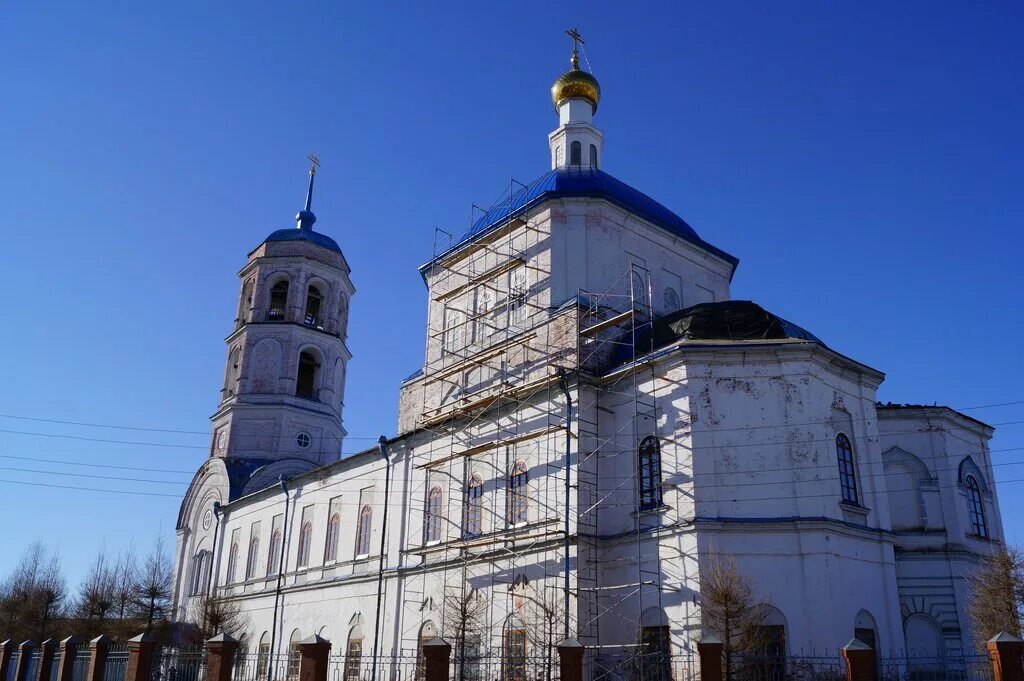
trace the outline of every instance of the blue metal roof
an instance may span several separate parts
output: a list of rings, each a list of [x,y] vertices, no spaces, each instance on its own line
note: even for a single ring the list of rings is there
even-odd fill
[[[341,249],[335,241],[327,235],[314,231],[310,228],[288,228],[275,231],[266,238],[264,242],[301,241],[308,241],[338,253],[341,253]]]
[[[720,256],[734,265],[738,264],[738,258],[702,240],[691,226],[680,217],[650,197],[599,169],[578,167],[574,168],[560,168],[550,171],[508,198],[498,202],[473,224],[472,228],[439,258],[457,250],[503,224],[515,214],[552,198],[571,197],[603,198],[648,221],[653,223],[682,238]],[[425,272],[432,261],[421,267],[421,272]]]

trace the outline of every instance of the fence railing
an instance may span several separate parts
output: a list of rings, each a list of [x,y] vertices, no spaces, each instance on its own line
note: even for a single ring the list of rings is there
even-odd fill
[[[304,681],[701,681],[1001,681],[1024,680],[1024,641],[1002,634],[988,643],[988,655],[925,657],[914,655],[876,658],[874,650],[856,640],[834,653],[815,656],[737,655],[726,658],[720,642],[709,637],[697,644],[698,652],[674,655],[644,647],[586,648],[573,640],[550,650],[535,649],[519,657],[505,654],[509,651],[481,649],[471,655],[452,655],[452,647],[438,637],[424,644],[420,652],[374,657],[351,649],[331,655],[331,643],[315,636],[280,654],[240,651],[238,642],[223,636],[213,638],[205,648],[164,646],[143,635],[125,644],[112,644],[105,639],[74,647],[68,670],[71,681],[89,681],[89,670],[95,668],[95,679],[103,681],[298,681],[300,675]],[[59,681],[62,650],[51,643],[38,647],[29,641],[16,648],[8,642],[0,646],[0,681]]]

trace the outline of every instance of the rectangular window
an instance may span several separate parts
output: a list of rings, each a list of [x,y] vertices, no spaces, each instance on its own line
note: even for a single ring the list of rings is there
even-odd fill
[[[523,265],[512,270],[509,275],[508,314],[510,327],[522,327],[526,322],[528,315],[527,304],[528,290],[526,269]]]
[[[346,653],[343,677],[344,681],[359,681],[361,663],[362,643],[362,639],[349,639]]]

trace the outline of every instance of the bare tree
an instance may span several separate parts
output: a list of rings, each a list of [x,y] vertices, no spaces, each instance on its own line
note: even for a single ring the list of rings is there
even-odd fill
[[[104,621],[115,604],[116,600],[116,573],[107,556],[105,550],[101,549],[89,570],[85,579],[80,586],[77,605],[78,614],[82,619]]]
[[[527,624],[525,628],[530,650],[534,651],[531,657],[535,668],[534,677],[551,681],[557,666],[555,654],[558,645],[564,638],[564,592],[559,588],[542,584],[540,590],[526,589],[518,597],[523,599],[522,617]]]
[[[722,640],[726,680],[732,678],[737,654],[764,652],[765,641],[763,623],[769,612],[769,607],[759,599],[752,579],[740,570],[731,556],[711,553],[702,563],[700,573],[700,590],[702,627],[705,634],[712,634]]]
[[[989,639],[1002,631],[1021,636],[1021,622],[1024,617],[1024,553],[1016,547],[1007,547],[998,550],[983,560],[976,570],[967,577],[970,588],[970,600],[967,608],[976,640],[982,648]]]
[[[194,614],[191,622],[193,626],[190,635],[190,642],[197,645],[201,645],[214,636],[221,633],[225,633],[241,641],[241,647],[245,646],[244,638],[248,625],[248,619],[238,602],[229,599],[213,596],[203,596],[200,600],[199,605]]]
[[[124,620],[129,613],[129,608],[132,603],[137,579],[138,568],[136,559],[134,543],[132,541],[124,551],[119,554],[118,559],[113,568],[114,576],[114,596],[118,619]]]
[[[162,537],[158,537],[141,568],[137,572],[131,596],[134,614],[139,617],[146,620],[146,631],[150,631],[156,621],[162,617],[165,612],[171,597],[173,573],[172,563],[164,544]]]
[[[38,632],[38,619],[39,587],[40,579],[46,568],[47,550],[41,541],[35,541],[25,550],[11,574],[4,580],[0,594],[0,607],[7,629],[7,635],[20,639],[29,638]]]
[[[38,640],[42,641],[46,640],[47,627],[54,619],[60,615],[68,594],[67,582],[60,564],[58,552],[54,551],[37,581],[36,600],[37,616],[39,624],[38,631]]]
[[[463,578],[460,585],[446,589],[442,607],[444,631],[452,646],[456,669],[455,679],[459,681],[477,681],[483,678],[481,665],[484,653],[484,644],[481,633],[487,631],[489,603],[478,590],[470,588]]]

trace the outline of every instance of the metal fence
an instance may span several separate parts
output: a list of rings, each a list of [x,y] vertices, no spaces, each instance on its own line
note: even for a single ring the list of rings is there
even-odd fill
[[[267,681],[268,677],[273,681],[296,681],[298,677],[298,666],[299,658],[297,654],[284,653],[271,655],[267,653],[241,653],[235,657],[233,672],[233,681]]]
[[[657,652],[640,652],[635,648],[625,648],[618,651],[587,650],[584,656],[584,675],[591,681],[639,681],[640,679],[654,681],[683,681],[696,677],[699,665],[693,654],[673,655]],[[554,668],[557,670],[557,656]]]
[[[75,648],[72,672],[72,681],[85,681],[87,676],[91,656],[91,652],[88,645],[82,645]]]
[[[939,658],[910,656],[903,658],[885,658],[879,661],[879,680],[884,681],[993,681],[993,672],[991,660],[986,655],[972,655]]]
[[[62,656],[60,649],[57,649],[53,655],[52,662],[48,679],[45,679],[41,681],[58,681],[58,673]]]
[[[37,678],[42,653],[40,649],[36,648],[31,651],[27,660],[26,670],[23,677],[25,679],[29,679],[33,680]]]
[[[204,681],[206,677],[206,655],[203,647],[191,647],[185,648],[169,646],[164,646],[156,649],[152,665],[150,677],[151,681]]]
[[[119,645],[112,645],[108,650],[104,672],[103,681],[124,681],[127,669],[128,650],[126,645],[121,644]]]
[[[20,651],[14,651],[11,655],[6,673],[6,678],[2,681],[13,681],[15,676],[17,667],[20,657]]]
[[[329,657],[328,672],[328,681],[399,681],[413,681],[424,678],[423,659],[414,655],[373,657],[368,655],[338,655]],[[482,681],[486,677],[479,675],[465,675],[465,681]],[[454,680],[460,678],[457,670],[449,677]]]

